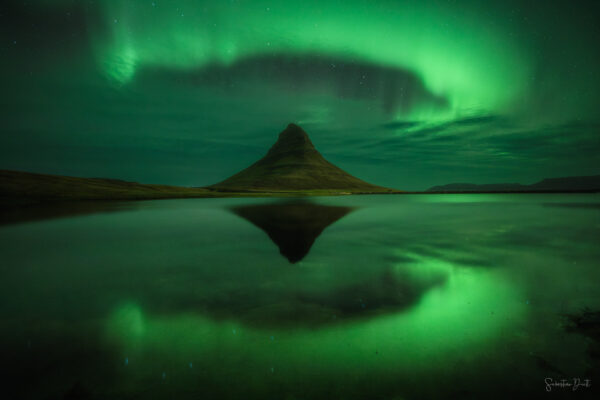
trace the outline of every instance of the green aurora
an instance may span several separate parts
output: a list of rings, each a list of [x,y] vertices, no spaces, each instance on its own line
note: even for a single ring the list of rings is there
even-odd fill
[[[528,183],[550,176],[597,174],[600,150],[598,110],[600,95],[597,4],[582,2],[575,6],[566,1],[524,4],[516,1],[489,2],[467,1],[221,1],[160,0],[40,1],[25,3],[10,0],[0,7],[2,78],[3,129],[0,138],[1,168],[82,176],[105,176],[151,183],[206,185],[220,180],[260,157],[279,131],[291,120],[303,125],[320,151],[332,162],[365,180],[391,187],[417,190],[454,181],[490,183],[508,181]]]

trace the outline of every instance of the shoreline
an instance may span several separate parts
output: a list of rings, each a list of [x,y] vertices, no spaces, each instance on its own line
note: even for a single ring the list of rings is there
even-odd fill
[[[188,187],[154,184],[144,184],[108,178],[84,178],[4,170],[0,170],[0,206],[20,206],[30,204],[41,204],[80,201],[129,201],[194,198],[269,198],[371,195],[433,195],[456,194],[586,194],[599,193],[600,189],[580,190],[547,190],[525,191],[403,191],[392,189],[383,189],[379,191],[368,191],[350,188],[340,189],[288,190],[267,191],[247,189],[233,190],[225,190],[212,187]]]

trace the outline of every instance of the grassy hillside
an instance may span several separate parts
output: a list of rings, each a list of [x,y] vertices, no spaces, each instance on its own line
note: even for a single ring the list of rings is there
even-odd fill
[[[150,185],[111,179],[93,178],[83,178],[0,170],[0,197],[3,203],[20,202],[82,200],[118,200],[151,199],[189,197],[215,197],[215,193],[201,188],[190,188],[162,185]]]

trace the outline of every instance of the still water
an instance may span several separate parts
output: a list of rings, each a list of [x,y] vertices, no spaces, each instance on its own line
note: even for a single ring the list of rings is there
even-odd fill
[[[487,194],[483,195],[396,195],[331,197],[306,200],[248,199],[196,199],[71,205],[3,211],[0,228],[0,358],[4,398],[79,399],[239,398],[244,399],[338,399],[504,398],[546,394],[545,378],[588,378],[594,362],[589,353],[590,339],[565,329],[565,315],[585,309],[600,310],[600,195]],[[594,386],[577,390],[578,397],[598,394]],[[572,395],[567,389],[553,388],[554,395]]]

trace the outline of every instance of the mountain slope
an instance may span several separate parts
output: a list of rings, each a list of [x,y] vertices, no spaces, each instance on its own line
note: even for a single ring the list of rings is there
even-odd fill
[[[338,190],[352,192],[393,192],[393,190],[367,183],[349,174],[326,160],[315,148],[305,131],[297,125],[289,124],[285,130],[280,133],[278,139],[265,156],[247,168],[225,180],[209,187],[214,190],[229,191],[275,191]]]

